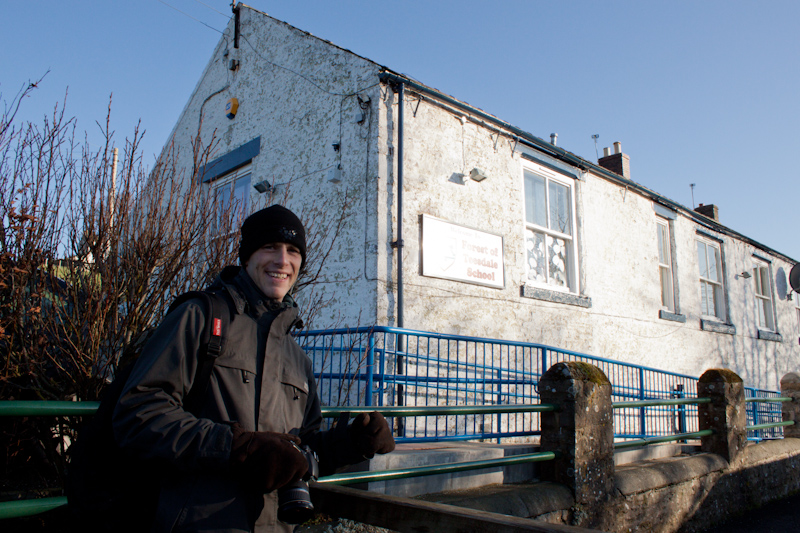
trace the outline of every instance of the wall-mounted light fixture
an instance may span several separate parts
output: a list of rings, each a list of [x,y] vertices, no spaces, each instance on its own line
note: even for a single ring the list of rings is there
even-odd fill
[[[745,279],[749,279],[752,275],[747,271],[745,271],[741,273],[740,272],[739,276]]]
[[[480,182],[486,179],[487,177],[484,171],[478,168],[474,168],[470,171],[469,175],[471,179],[475,181]]]
[[[269,192],[278,192],[276,191],[285,184],[274,184],[274,185],[265,179],[261,181],[254,184],[253,186],[256,190],[258,192],[262,194]]]

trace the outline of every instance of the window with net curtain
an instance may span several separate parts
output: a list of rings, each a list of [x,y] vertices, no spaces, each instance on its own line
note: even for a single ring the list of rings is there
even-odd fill
[[[722,273],[721,253],[719,245],[709,241],[697,240],[697,245],[700,285],[701,309],[702,315],[716,318],[723,321],[726,319]]]
[[[571,182],[540,174],[527,169],[524,171],[525,217],[526,222],[525,235],[527,280],[531,283],[562,291],[575,292],[576,288],[574,269],[576,258],[573,217],[573,188]]]

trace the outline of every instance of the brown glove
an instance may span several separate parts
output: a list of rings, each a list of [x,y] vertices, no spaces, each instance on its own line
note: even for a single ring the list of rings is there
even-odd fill
[[[265,493],[270,492],[302,478],[308,470],[308,461],[296,446],[300,444],[300,439],[294,435],[270,432],[258,432],[246,431],[237,423],[232,426],[233,436],[230,460],[234,470],[251,489]]]
[[[366,458],[372,458],[376,453],[381,454],[389,453],[395,449],[395,442],[390,428],[383,415],[375,411],[369,414],[365,413],[359,414],[348,428],[351,440],[359,452]]]

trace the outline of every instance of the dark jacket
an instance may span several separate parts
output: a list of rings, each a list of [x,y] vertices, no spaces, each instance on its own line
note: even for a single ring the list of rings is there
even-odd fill
[[[320,405],[310,359],[289,334],[297,318],[298,309],[289,296],[281,303],[265,299],[242,268],[228,267],[213,286],[227,290],[232,302],[231,320],[221,353],[216,363],[203,401],[194,414],[183,409],[182,402],[191,388],[196,369],[200,335],[205,325],[204,308],[199,300],[186,302],[167,316],[145,348],[124,389],[114,414],[114,432],[120,446],[139,455],[165,461],[179,469],[168,476],[161,489],[154,531],[291,531],[291,527],[276,521],[277,491],[265,495],[246,492],[239,478],[231,472],[229,461],[232,439],[231,423],[238,422],[247,430],[292,433],[317,446],[324,438],[317,434],[321,422]]]

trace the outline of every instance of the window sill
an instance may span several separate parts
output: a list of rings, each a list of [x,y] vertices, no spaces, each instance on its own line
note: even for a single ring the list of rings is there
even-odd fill
[[[521,286],[521,296],[524,297],[556,303],[560,303],[587,308],[591,308],[591,298],[542,288],[525,285]]]
[[[662,309],[659,313],[659,317],[660,319],[684,323],[686,322],[686,316],[684,315],[673,313]]]
[[[758,332],[758,339],[763,340],[778,342],[782,342],[782,336],[778,333],[763,330],[759,329]]]
[[[710,331],[724,334],[735,335],[736,331],[735,326],[731,324],[727,324],[710,320],[702,319],[700,321],[701,329],[706,331]]]

